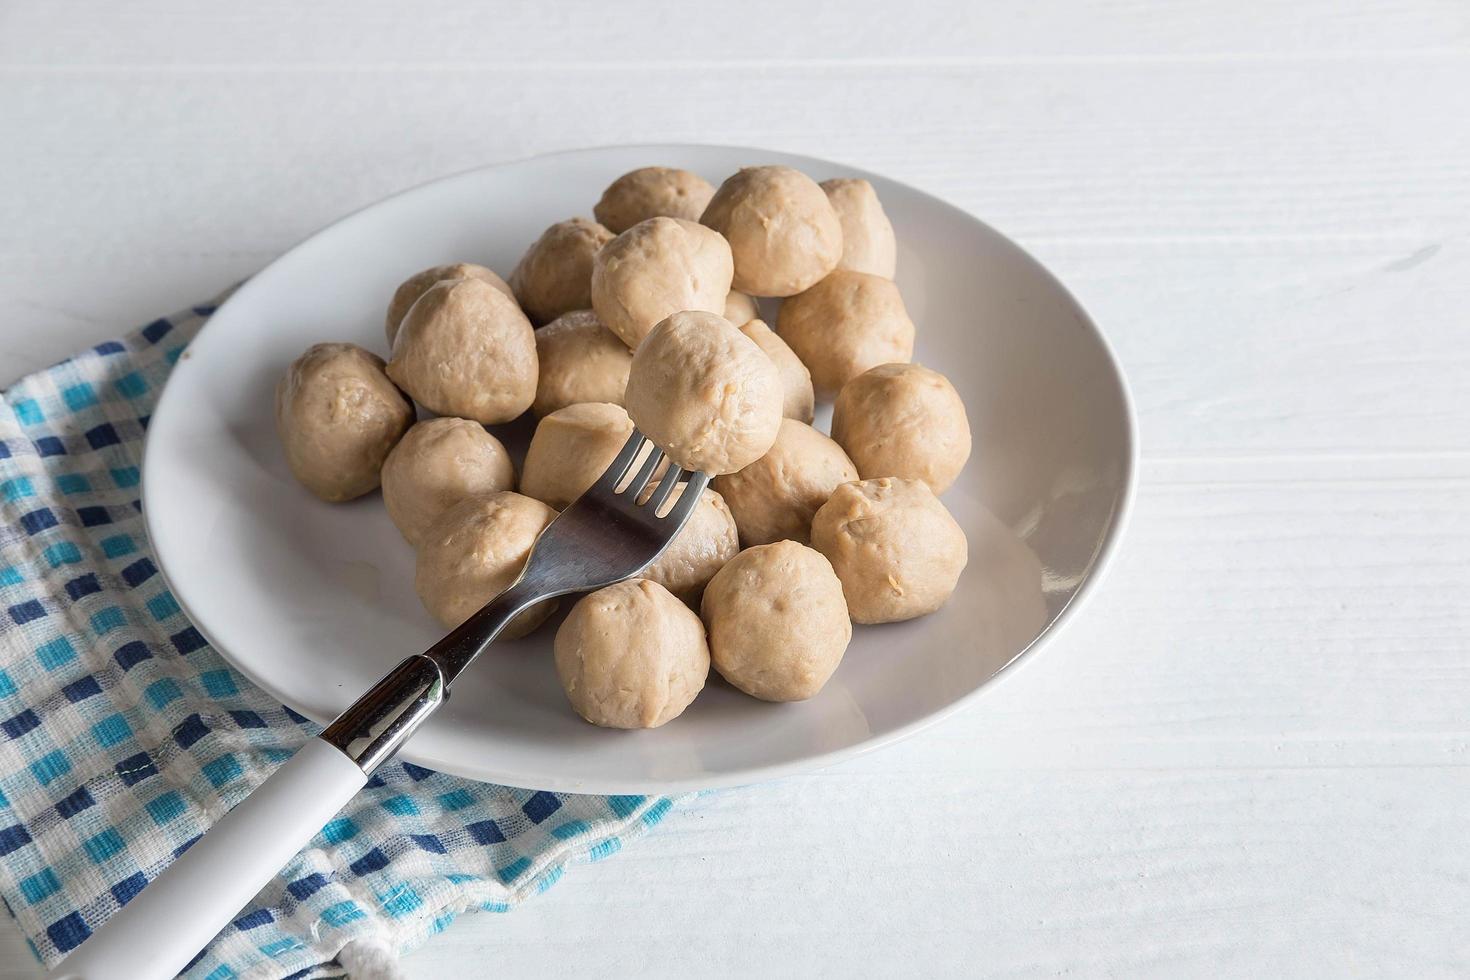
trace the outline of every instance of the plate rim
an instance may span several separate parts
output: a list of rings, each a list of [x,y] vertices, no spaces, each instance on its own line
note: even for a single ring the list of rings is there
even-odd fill
[[[264,275],[316,239],[382,205],[438,184],[549,159],[633,150],[655,153],[693,149],[772,155],[838,167],[855,176],[891,182],[985,229],[1006,247],[1029,261],[1074,309],[1101,348],[1123,408],[1123,434],[1127,445],[1121,477],[1123,491],[1116,501],[1109,524],[1078,587],[1037,636],[977,686],[946,705],[880,735],[872,735],[856,743],[791,760],[696,777],[619,779],[616,783],[587,779],[542,778],[526,773],[487,766],[469,770],[449,760],[414,752],[411,739],[394,759],[477,781],[558,792],[605,794],[632,793],[663,795],[744,785],[822,769],[884,748],[937,724],[978,701],[1029,662],[1089,605],[1112,569],[1133,516],[1138,488],[1140,453],[1135,399],[1116,349],[1094,317],[1052,270],[1015,240],[975,214],[913,184],[876,171],[817,156],[769,148],[705,142],[611,143],[532,154],[464,169],[422,181],[365,204],[309,232],[264,265],[229,294],[185,347],[193,346],[241,296],[248,297]],[[169,571],[169,563],[158,546],[157,517],[148,504],[150,486],[163,482],[151,464],[161,457],[152,451],[152,426],[143,447],[140,488],[145,533],[164,582],[189,621],[226,663],[294,713],[322,726],[332,719],[298,707],[294,700],[227,649],[200,620]],[[183,387],[173,383],[190,360],[181,356],[167,380],[151,414],[154,419],[163,416],[171,394]]]

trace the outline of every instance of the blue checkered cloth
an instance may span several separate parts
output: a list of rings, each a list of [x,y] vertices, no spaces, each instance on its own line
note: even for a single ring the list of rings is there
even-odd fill
[[[174,362],[214,308],[198,307],[97,347],[10,387],[0,408],[0,893],[41,960],[54,965],[317,731],[308,720],[277,703],[229,667],[185,618],[151,557],[140,514],[139,465],[149,414]],[[555,882],[570,861],[604,859],[667,812],[673,801],[655,797],[561,795],[476,783],[402,763],[389,765],[282,871],[183,975],[206,979],[340,976],[344,966],[413,948],[467,910],[505,911]]]

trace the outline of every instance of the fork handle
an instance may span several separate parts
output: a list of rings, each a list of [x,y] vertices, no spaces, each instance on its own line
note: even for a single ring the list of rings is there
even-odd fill
[[[284,764],[52,971],[46,980],[167,980],[177,975],[279,871],[364,785],[370,773],[390,757],[445,699],[446,685],[438,665],[424,653],[407,658]]]
[[[447,698],[449,682],[520,613],[538,598],[518,587],[519,580],[428,651],[405,659],[240,803],[51,972],[45,980],[167,980],[177,975],[231,920],[234,915],[351,799],[377,767],[388,760]]]
[[[167,980],[177,975],[365,783],[368,775],[338,749],[318,738],[311,740],[108,921],[46,977],[50,980]]]

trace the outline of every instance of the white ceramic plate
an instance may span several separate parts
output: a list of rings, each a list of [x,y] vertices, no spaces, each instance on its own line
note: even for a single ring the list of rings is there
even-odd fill
[[[151,420],[144,470],[144,504],[150,537],[174,593],[198,628],[242,673],[303,714],[327,722],[401,658],[428,647],[441,633],[414,596],[412,551],[389,522],[377,493],[344,506],[318,502],[291,478],[274,434],[271,392],[288,363],[315,341],[351,341],[385,354],[382,313],[396,284],[418,269],[451,261],[475,261],[507,275],[526,246],[551,222],[589,213],[606,184],[629,169],[652,164],[689,168],[716,183],[742,165],[780,162],[816,177],[863,176],[876,186],[899,239],[898,283],[919,333],[915,359],[949,375],[966,402],[974,436],[974,456],[944,499],[969,536],[970,564],[946,609],[907,624],[858,628],[840,669],[817,698],[800,704],[767,704],[742,695],[715,677],[686,713],[657,731],[623,732],[595,729],[572,714],[555,678],[549,650],[559,616],[531,637],[495,648],[459,679],[449,702],[410,743],[402,756],[424,766],[509,785],[575,792],[663,792],[741,783],[829,763],[911,733],[972,699],[1025,650],[1034,654],[1091,590],[1121,531],[1133,483],[1135,439],[1126,388],[1104,339],[1082,309],[1040,264],[976,218],[911,187],[838,163],[751,148],[673,145],[603,148],[558,154],[469,172],[410,190],[349,216],[298,245],[246,284],[218,311],[179,363]],[[530,426],[523,420],[502,436],[523,445]]]

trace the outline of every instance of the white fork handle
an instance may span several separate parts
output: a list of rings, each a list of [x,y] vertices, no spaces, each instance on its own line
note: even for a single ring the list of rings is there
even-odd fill
[[[364,785],[368,777],[358,765],[335,747],[315,737],[223,818],[47,976],[47,980],[171,980]]]

